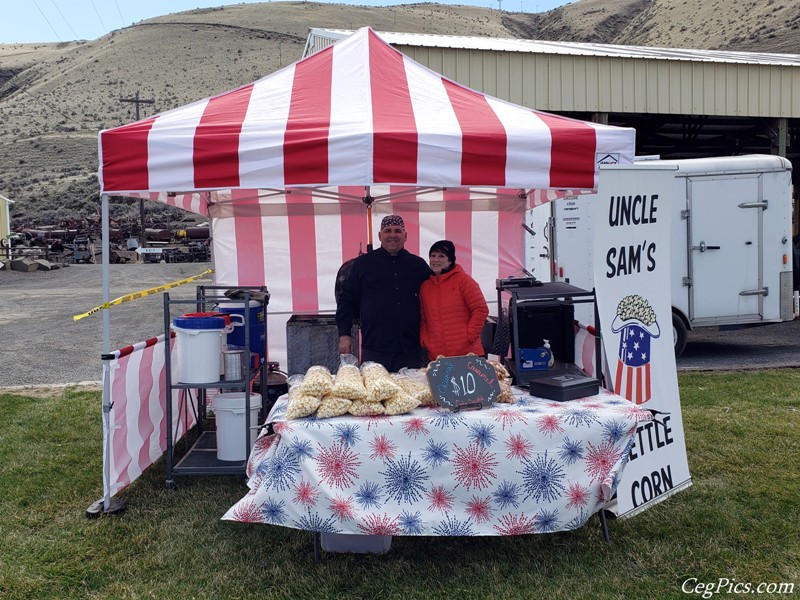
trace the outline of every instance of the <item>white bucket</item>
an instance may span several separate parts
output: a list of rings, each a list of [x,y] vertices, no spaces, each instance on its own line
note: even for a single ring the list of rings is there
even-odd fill
[[[207,318],[179,318],[174,320],[172,327],[176,334],[178,369],[178,381],[184,383],[212,383],[220,380],[221,350],[221,341],[225,327],[224,319],[220,317],[209,317]]]
[[[261,394],[250,393],[250,428],[246,449],[244,444],[246,423],[245,407],[246,403],[245,392],[228,392],[215,395],[210,402],[216,418],[217,458],[222,461],[241,461],[246,460],[255,442],[258,432],[258,414],[261,407]]]

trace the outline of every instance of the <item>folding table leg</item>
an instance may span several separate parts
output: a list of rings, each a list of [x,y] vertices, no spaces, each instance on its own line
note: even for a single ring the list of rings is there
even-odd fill
[[[604,538],[606,542],[610,542],[609,532],[608,528],[607,519],[605,514],[605,510],[601,509],[598,513],[599,518]]]
[[[312,532],[313,540],[313,553],[315,565],[321,563],[321,536],[320,532],[315,531]]]

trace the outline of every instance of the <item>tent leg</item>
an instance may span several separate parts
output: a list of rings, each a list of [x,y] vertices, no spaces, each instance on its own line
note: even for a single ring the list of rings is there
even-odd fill
[[[321,534],[317,531],[312,531],[313,541],[313,555],[315,564],[319,564],[321,561]]]
[[[604,539],[606,542],[610,542],[610,539],[606,515],[604,509],[601,509],[598,513],[599,518]]]
[[[114,515],[122,515],[127,509],[127,502],[124,500],[111,498],[107,509],[105,508],[106,498],[101,498],[90,505],[86,510],[86,517],[92,519],[97,518],[103,514],[115,516]]]
[[[102,292],[103,302],[106,307],[102,312],[103,324],[103,332],[102,349],[103,355],[102,379],[103,383],[102,400],[103,444],[103,490],[104,494],[102,500],[93,503],[86,511],[87,517],[97,517],[100,513],[111,514],[119,514],[125,510],[126,502],[118,500],[112,500],[110,490],[110,412],[112,407],[110,396],[110,364],[107,358],[110,353],[110,317],[107,304],[110,300],[110,257],[109,220],[109,198],[108,194],[101,194],[102,218]]]
[[[110,489],[110,412],[111,408],[110,391],[110,377],[108,361],[104,361],[103,378],[103,398],[104,456],[103,466],[104,494],[104,510],[108,510],[111,504]],[[101,195],[102,223],[102,285],[103,303],[107,304],[110,300],[110,278],[109,197],[106,193]],[[102,311],[103,327],[102,353],[106,357],[110,352],[110,315],[107,307]]]

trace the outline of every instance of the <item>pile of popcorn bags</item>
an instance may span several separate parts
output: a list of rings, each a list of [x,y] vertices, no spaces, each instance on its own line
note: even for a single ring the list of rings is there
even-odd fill
[[[419,406],[436,406],[426,376],[427,369],[403,369],[397,373],[390,373],[381,364],[374,362],[364,362],[359,369],[355,356],[343,354],[341,364],[335,376],[325,366],[311,366],[304,375],[290,376],[286,419],[297,419],[314,415],[317,419],[329,418],[348,414],[358,416],[396,415],[410,412]],[[511,391],[511,380],[508,373],[500,363],[489,361],[494,368],[501,386],[501,394],[497,402],[514,402],[514,397]]]

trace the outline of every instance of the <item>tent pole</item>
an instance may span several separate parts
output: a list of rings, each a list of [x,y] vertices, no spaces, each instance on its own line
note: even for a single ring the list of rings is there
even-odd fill
[[[110,390],[110,318],[108,306],[110,299],[110,252],[109,213],[109,194],[101,194],[102,241],[102,296],[105,307],[102,312],[103,326],[102,351],[102,386],[103,460],[103,499],[95,502],[86,510],[87,517],[94,518],[103,513],[122,513],[125,509],[125,501],[112,501],[110,490],[110,413],[111,409]]]
[[[109,198],[107,194],[102,194],[101,198],[102,216],[102,227],[101,231],[102,241],[102,295],[104,305],[110,301],[110,251],[109,228]],[[103,317],[103,342],[102,350],[104,354],[110,353],[110,319],[107,307],[102,313]]]
[[[361,199],[367,206],[368,241],[367,246],[367,252],[371,252],[373,249],[373,237],[372,214],[372,204],[374,199],[371,195],[371,190],[370,186],[365,186],[365,196]]]
[[[369,204],[367,209],[368,215],[367,214],[368,224],[368,237],[367,252],[370,252],[373,248],[373,239],[372,216],[372,206],[373,205]]]
[[[103,505],[104,511],[108,511],[110,506],[109,464],[110,450],[109,446],[110,440],[110,382],[109,361],[103,361],[103,395],[102,399],[103,413],[103,437],[104,453],[103,470],[104,492]],[[102,222],[102,295],[103,303],[107,304],[110,300],[110,251],[109,228],[109,199],[108,194],[102,194],[101,198]],[[109,310],[107,306],[102,312],[103,324],[103,330],[102,353],[107,356],[110,352],[110,319]]]

